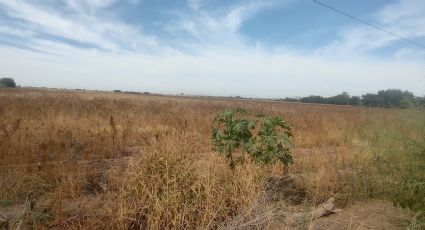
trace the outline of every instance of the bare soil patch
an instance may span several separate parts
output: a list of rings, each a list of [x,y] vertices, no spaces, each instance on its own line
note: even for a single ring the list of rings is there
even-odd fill
[[[341,212],[318,219],[311,223],[311,229],[322,230],[346,230],[355,229],[359,230],[380,229],[391,230],[402,229],[406,229],[414,214],[407,210],[395,207],[392,204],[380,201],[371,201],[364,203],[358,203],[345,209]]]

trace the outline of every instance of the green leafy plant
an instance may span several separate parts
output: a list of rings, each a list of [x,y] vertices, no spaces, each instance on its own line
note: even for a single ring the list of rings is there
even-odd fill
[[[239,163],[245,163],[247,154],[254,162],[264,164],[270,164],[274,163],[278,160],[287,165],[292,164],[293,160],[291,155],[290,148],[292,144],[291,140],[292,134],[289,124],[279,117],[268,117],[261,114],[250,119],[245,109],[240,108],[235,111],[227,108],[223,113],[217,116],[214,120],[212,132],[212,139],[213,149],[218,152],[225,155],[229,162],[229,166],[233,169]]]
[[[212,133],[212,138],[213,148],[217,151],[224,154],[229,161],[229,167],[234,168],[237,162],[244,161],[244,157],[243,155],[235,159],[234,155],[236,150],[244,146],[252,140],[252,134],[250,130],[255,129],[255,121],[244,118],[234,117],[236,116],[244,114],[246,111],[242,109],[237,109],[235,113],[230,109],[226,109],[223,113],[217,116],[214,121]]]
[[[254,137],[246,146],[248,151],[255,161],[266,164],[274,163],[279,159],[283,164],[288,165],[293,163],[293,161],[290,150],[292,133],[289,124],[279,117],[263,117],[260,124],[261,124],[259,132]]]

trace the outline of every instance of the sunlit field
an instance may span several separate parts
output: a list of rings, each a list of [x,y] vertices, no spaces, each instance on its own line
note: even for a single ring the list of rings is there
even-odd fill
[[[41,90],[35,89],[0,89],[0,211],[9,215],[8,227],[34,228],[109,229],[275,229],[295,228],[304,229],[326,228],[325,218],[316,218],[309,213],[330,198],[335,199],[334,205],[343,211],[361,203],[382,202],[382,210],[398,211],[391,227],[400,228],[422,229],[425,200],[423,192],[425,188],[425,111],[307,104],[266,101],[213,99],[129,94],[106,92]],[[279,163],[272,165],[259,165],[250,161],[231,170],[224,157],[212,150],[211,130],[214,117],[225,109],[243,107],[254,114],[260,113],[272,116],[282,116],[293,128],[293,154],[294,164],[286,167]],[[347,229],[355,229],[360,225],[354,221]]]

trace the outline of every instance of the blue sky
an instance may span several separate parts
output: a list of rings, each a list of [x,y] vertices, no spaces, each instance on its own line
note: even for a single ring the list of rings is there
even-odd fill
[[[304,96],[314,94],[329,96],[345,91],[355,95],[390,88],[398,88],[411,91],[420,96],[425,95],[425,50],[345,17],[308,0],[248,0],[242,1],[216,0],[29,0],[0,0],[0,76],[12,76],[20,85],[86,89],[147,91],[171,94],[236,95],[255,97],[269,97]],[[321,0],[325,3],[415,41],[425,44],[425,0]]]

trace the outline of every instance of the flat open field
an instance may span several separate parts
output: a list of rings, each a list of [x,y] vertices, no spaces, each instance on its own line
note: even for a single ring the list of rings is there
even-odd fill
[[[35,89],[1,89],[0,97],[0,211],[8,220],[9,227],[33,228],[108,229],[279,229],[376,229],[382,227],[386,229],[421,229],[423,223],[419,211],[425,207],[423,162],[425,149],[425,111],[300,104],[260,101],[221,100],[99,92],[39,90]],[[293,128],[293,165],[286,167],[278,163],[265,167],[250,161],[232,171],[223,157],[212,150],[211,129],[214,117],[225,109],[242,107],[254,114],[264,114],[283,117]],[[315,216],[314,212],[330,199],[332,207],[325,210],[329,216]],[[392,204],[406,208],[394,208]]]

